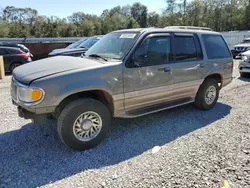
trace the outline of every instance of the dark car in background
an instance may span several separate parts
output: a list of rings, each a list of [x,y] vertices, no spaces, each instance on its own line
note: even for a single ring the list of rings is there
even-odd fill
[[[24,45],[22,44],[14,43],[0,42],[0,46],[6,47],[10,47],[19,48],[24,52],[30,57],[34,57],[33,56],[30,51],[29,48],[28,48]]]
[[[84,38],[83,38],[67,46],[66,49],[71,49],[76,48],[81,44],[89,38],[86,37]]]
[[[100,36],[96,36],[90,37],[75,48],[68,48],[57,50],[52,51],[48,56],[50,57],[57,56],[72,56],[79,57],[83,55],[84,55],[85,52],[90,48],[98,41],[103,37],[101,34]]]
[[[73,43],[72,43],[65,48],[54,49],[52,52],[59,51],[67,49],[72,49],[76,48],[82,43],[89,38],[85,37],[81,39]]]
[[[3,56],[5,72],[9,72],[12,73],[15,68],[19,66],[27,63],[32,61],[31,57],[26,53],[19,48],[15,47],[4,46],[0,46],[0,56]]]

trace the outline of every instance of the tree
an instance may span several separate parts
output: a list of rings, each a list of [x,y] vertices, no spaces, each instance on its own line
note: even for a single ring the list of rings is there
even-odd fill
[[[142,28],[147,27],[147,22],[148,10],[146,6],[141,4],[141,3],[136,2],[138,3],[134,3],[131,8],[131,14],[132,16]]]
[[[138,2],[131,5],[113,7],[113,8],[104,10],[100,16],[88,14],[81,12],[76,12],[66,18],[59,18],[54,16],[50,17],[42,16],[38,14],[37,10],[29,8],[20,8],[12,6],[8,6],[1,10],[0,11],[0,37],[74,37],[89,36],[101,34],[105,34],[112,31],[121,29],[143,27],[164,27],[172,25],[185,25],[209,27],[217,31],[242,30],[250,29],[250,24],[249,20],[250,16],[250,0],[169,0],[165,0],[166,4],[166,8],[161,14],[154,12],[148,13],[148,10],[146,6]]]
[[[148,26],[153,27],[159,27],[160,21],[160,15],[159,14],[155,12],[151,12],[150,14],[149,12],[148,19]]]
[[[0,21],[0,37],[7,37],[9,34],[10,29],[7,24],[2,21]]]
[[[245,9],[245,15],[244,19],[245,21],[245,25],[246,29],[249,29],[250,31],[250,24],[249,20],[250,16],[250,0],[248,0],[248,4]]]
[[[79,26],[79,25],[83,23],[85,15],[84,13],[80,12],[75,12],[77,13],[73,13],[70,17],[69,15],[68,20],[74,24]]]
[[[176,0],[165,0],[167,4],[167,6],[165,10],[164,14],[168,16],[168,20],[167,21],[168,25],[179,25],[175,23],[177,22],[177,19],[178,18],[175,14],[177,9],[177,4]]]
[[[167,4],[166,13],[170,14],[168,15],[173,15],[175,13],[177,5],[176,0],[165,0]]]

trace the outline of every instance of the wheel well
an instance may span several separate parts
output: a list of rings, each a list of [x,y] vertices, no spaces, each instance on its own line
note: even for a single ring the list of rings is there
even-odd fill
[[[23,63],[16,61],[12,62],[9,64],[9,71],[11,67],[11,66],[16,63],[16,64],[20,64],[21,65]]]
[[[222,80],[223,82],[222,77],[220,74],[212,74],[208,76],[204,79],[209,79],[210,78],[215,79],[218,83],[221,90],[222,84]]]
[[[110,112],[112,115],[114,111],[113,100],[112,96],[108,93],[102,90],[92,90],[90,91],[86,91],[73,94],[69,96],[62,100],[58,106],[56,108],[55,112],[55,116],[59,116],[59,115],[66,105],[67,105],[71,102],[77,99],[82,98],[92,98],[97,100],[101,102],[105,105],[107,106],[110,111]]]

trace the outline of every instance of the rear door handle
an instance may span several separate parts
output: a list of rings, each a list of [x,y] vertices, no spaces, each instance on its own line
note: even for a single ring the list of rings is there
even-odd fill
[[[204,68],[206,66],[204,64],[200,64],[200,68]]]
[[[164,72],[171,72],[171,68],[169,67],[165,67],[164,70]]]

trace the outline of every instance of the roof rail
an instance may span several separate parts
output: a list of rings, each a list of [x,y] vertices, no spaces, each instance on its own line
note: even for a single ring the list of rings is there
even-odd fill
[[[212,29],[207,27],[202,27],[188,26],[169,26],[164,28],[175,29],[186,29],[199,30],[203,30],[212,31]]]

